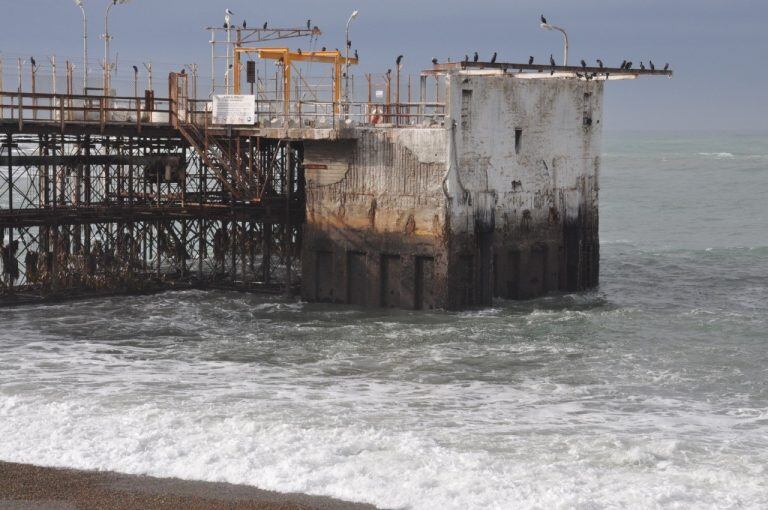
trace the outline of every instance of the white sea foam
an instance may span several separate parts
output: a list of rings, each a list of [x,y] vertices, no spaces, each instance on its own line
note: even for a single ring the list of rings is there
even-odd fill
[[[730,159],[735,157],[733,153],[727,152],[700,152],[699,155],[702,156],[709,157],[717,159]]]

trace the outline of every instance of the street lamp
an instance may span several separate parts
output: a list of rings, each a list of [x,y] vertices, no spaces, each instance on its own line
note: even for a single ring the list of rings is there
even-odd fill
[[[351,14],[346,24],[346,30],[345,45],[346,49],[345,60],[345,101],[348,105],[349,101],[349,51],[350,47],[349,36],[349,27],[352,20],[359,14],[359,10],[354,10]]]
[[[105,42],[104,72],[103,95],[107,96],[109,93],[111,69],[111,65],[109,61],[109,52],[111,36],[109,34],[109,30],[108,21],[110,12],[113,6],[120,4],[125,4],[129,2],[129,0],[111,0],[106,10],[105,17],[105,31],[103,35],[103,38]]]
[[[74,0],[75,4],[81,9],[83,20],[83,64],[84,68],[83,83],[83,94],[87,94],[88,78],[88,49],[87,41],[88,37],[87,32],[87,18],[85,10],[83,4],[83,0]]]
[[[562,33],[564,38],[564,52],[563,65],[566,66],[568,65],[568,50],[569,46],[567,32],[562,28],[543,21],[540,25],[540,28],[548,30],[554,30],[558,31]]]

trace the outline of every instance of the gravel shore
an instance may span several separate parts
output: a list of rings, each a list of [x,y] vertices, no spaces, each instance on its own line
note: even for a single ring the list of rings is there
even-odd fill
[[[247,510],[376,510],[373,506],[301,494],[286,494],[262,490],[249,486],[131,475],[109,472],[100,472],[50,468],[21,464],[0,462],[0,510],[100,510],[109,509],[132,510],[208,509]]]

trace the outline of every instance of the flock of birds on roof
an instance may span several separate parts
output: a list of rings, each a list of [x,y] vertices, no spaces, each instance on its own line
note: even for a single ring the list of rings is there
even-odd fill
[[[225,20],[223,26],[224,29],[230,29],[235,27],[232,23],[232,17],[236,14],[227,8],[225,11]],[[312,27],[311,19],[306,20],[306,30],[312,30],[313,32],[319,30],[317,26]],[[242,29],[248,29],[248,25],[246,20],[244,19],[242,23]],[[263,31],[268,29],[268,23],[269,22],[265,21],[262,26]]]
[[[577,72],[576,75],[581,78],[591,79],[597,76],[598,72],[587,73],[585,69],[589,66],[583,58],[580,63],[585,72],[583,74]],[[233,12],[228,7],[225,11],[225,20],[223,28],[228,29],[233,28],[232,21]],[[633,61],[624,60],[618,69],[625,71],[631,70],[633,66]],[[556,62],[553,54],[550,54],[549,62],[552,69],[550,74],[554,74]],[[498,53],[494,52],[490,59],[490,64],[496,64]],[[475,63],[479,62],[479,53],[475,51],[471,60]],[[603,69],[605,67],[602,59],[595,59],[599,69]],[[313,29],[310,18],[306,23],[307,30],[317,30],[316,25]],[[649,60],[648,66],[651,71],[657,70],[652,60]],[[540,17],[541,23],[546,25],[549,23],[543,13]],[[396,64],[399,68],[404,55],[399,55],[396,60]],[[534,65],[534,56],[529,56],[528,65]],[[645,64],[641,61],[639,67],[640,70],[647,70]],[[262,27],[263,31],[268,29],[268,22],[265,21]],[[432,58],[432,64],[436,66],[439,62],[437,58]],[[243,19],[242,26],[243,29],[247,29],[247,21]],[[354,58],[359,59],[358,50],[354,49]],[[663,68],[664,71],[669,70],[670,64],[666,63]],[[468,63],[470,59],[468,53],[464,58],[464,62]],[[348,39],[347,44],[348,48],[351,48],[352,41]],[[31,59],[34,68],[36,65],[34,59]],[[322,51],[326,51],[326,47],[322,47]],[[391,68],[387,73],[391,73]],[[301,50],[297,51],[301,54]]]

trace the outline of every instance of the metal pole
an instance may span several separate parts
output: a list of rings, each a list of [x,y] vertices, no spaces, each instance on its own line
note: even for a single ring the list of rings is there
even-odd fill
[[[357,16],[359,11],[355,9],[350,16],[346,24],[345,39],[345,103],[347,103],[347,107],[348,109],[349,97],[349,51],[350,47],[349,36],[349,27],[352,20]]]
[[[105,13],[105,31],[103,36],[104,40],[104,67],[103,90],[103,95],[105,96],[109,95],[110,67],[109,58],[110,38],[108,24],[109,15],[112,8],[118,0],[112,0],[108,6]]]
[[[564,49],[563,66],[568,66],[568,54],[569,44],[568,37],[566,32],[563,28],[547,23],[541,23],[540,25],[541,29],[554,30],[561,32],[564,38]]]
[[[88,86],[88,47],[87,16],[81,0],[76,0],[77,4],[81,10],[83,19],[83,64],[84,68],[83,83],[83,94],[85,94]]]

